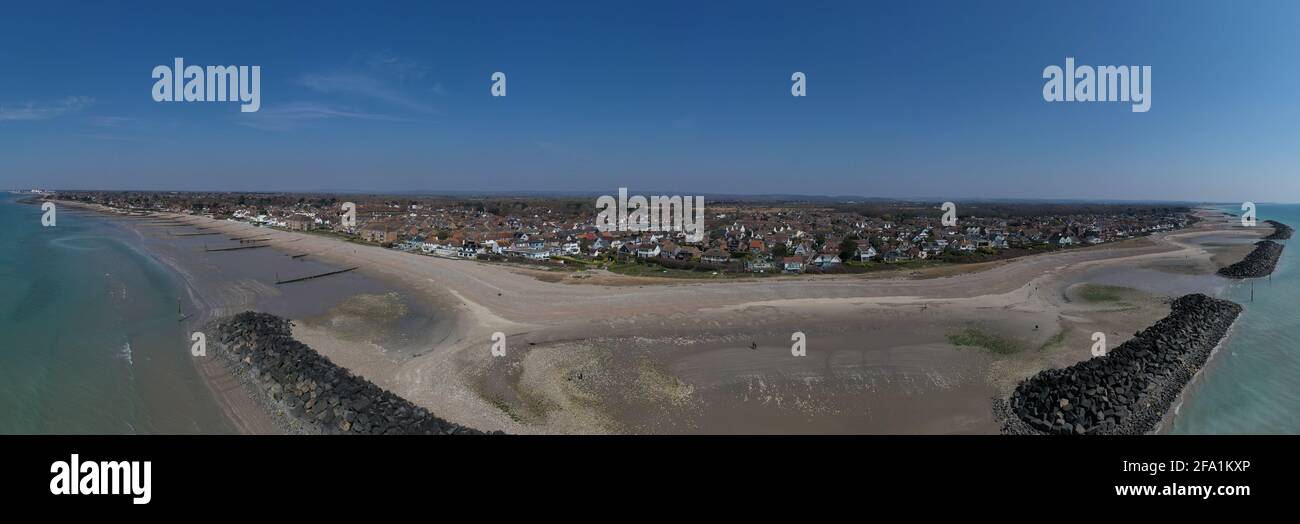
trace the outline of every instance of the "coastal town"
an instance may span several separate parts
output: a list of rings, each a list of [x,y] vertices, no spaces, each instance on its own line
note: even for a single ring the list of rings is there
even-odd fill
[[[1049,251],[1099,245],[1186,227],[1195,220],[1187,208],[1156,204],[971,204],[955,225],[943,226],[938,202],[785,202],[721,200],[709,204],[705,215],[706,235],[693,243],[684,232],[601,231],[590,200],[574,197],[445,197],[373,195],[321,195],[228,193],[61,192],[50,195],[53,199],[93,203],[128,211],[172,212],[247,223],[255,226],[330,235],[423,255],[561,267],[653,267],[657,269],[750,274],[841,273],[929,263],[979,262]],[[345,220],[345,202],[355,204],[355,220]]]

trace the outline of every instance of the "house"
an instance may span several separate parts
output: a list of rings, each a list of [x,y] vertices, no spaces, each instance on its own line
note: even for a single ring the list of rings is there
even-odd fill
[[[884,262],[902,262],[911,260],[911,258],[906,251],[901,251],[896,249],[888,252],[884,255]]]
[[[1075,244],[1075,241],[1073,237],[1069,235],[1054,234],[1048,242],[1054,244],[1061,246],[1070,246]]]
[[[381,223],[372,223],[364,226],[359,230],[359,234],[364,241],[381,244],[392,244],[398,239],[398,232],[396,228],[389,224]]]
[[[746,271],[756,273],[764,273],[773,270],[774,266],[771,258],[767,256],[758,256],[757,258],[745,261],[745,267]]]
[[[658,244],[646,242],[639,245],[636,249],[636,254],[637,258],[644,259],[658,257],[661,251],[660,247]]]
[[[705,251],[701,257],[701,262],[712,264],[727,264],[730,260],[730,254],[723,250],[715,247]]]
[[[661,249],[658,256],[664,258],[674,258],[679,249],[678,244],[670,240],[663,240],[660,244]]]
[[[841,264],[841,260],[837,253],[823,252],[815,256],[812,261],[812,264],[820,267],[824,269],[833,266]]]
[[[479,254],[483,252],[478,243],[473,241],[465,241],[456,253],[457,256],[463,258],[474,258]]]
[[[786,272],[799,273],[804,271],[804,261],[803,257],[797,256],[787,256],[782,259],[782,270]]]
[[[699,248],[692,246],[680,246],[674,254],[674,258],[678,260],[690,261],[699,259],[702,257],[702,253]]]
[[[315,225],[315,220],[311,217],[303,215],[294,215],[289,217],[285,221],[285,225],[288,229],[298,231],[306,231],[314,229]]]
[[[523,258],[531,260],[547,260],[550,256],[550,252],[544,249],[521,246],[506,248],[503,252],[506,256],[513,257]]]
[[[860,241],[854,255],[854,259],[858,261],[868,261],[875,258],[877,255],[875,248],[865,241]]]

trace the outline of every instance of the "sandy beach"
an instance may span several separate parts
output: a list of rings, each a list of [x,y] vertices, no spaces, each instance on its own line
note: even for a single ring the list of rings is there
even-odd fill
[[[997,433],[989,403],[1041,368],[1067,365],[1089,357],[1093,331],[1105,332],[1112,347],[1168,313],[1168,296],[1227,284],[1211,273],[1235,261],[1271,228],[1235,228],[1221,215],[1203,212],[1204,221],[1189,229],[1103,245],[982,264],[854,276],[803,276],[719,281],[620,276],[598,271],[556,272],[416,255],[322,236],[183,215],[169,216],[190,226],[148,227],[146,218],[118,218],[139,232],[146,247],[185,276],[205,320],[253,308],[295,319],[295,336],[337,363],[447,419],[478,429],[523,433]],[[246,433],[273,432],[214,370],[209,376]],[[275,285],[276,280],[349,267],[358,271],[294,284]],[[244,245],[229,238],[258,239],[270,248],[214,252],[203,250]],[[492,333],[506,334],[506,356],[491,356]],[[807,356],[791,355],[792,336],[798,331],[806,341]],[[973,338],[987,347],[952,343]],[[179,237],[181,231],[218,234]]]

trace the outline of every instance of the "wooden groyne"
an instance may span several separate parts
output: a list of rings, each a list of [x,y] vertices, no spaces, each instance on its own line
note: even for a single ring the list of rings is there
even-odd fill
[[[224,251],[228,251],[246,249],[252,249],[270,247],[266,244],[259,244],[257,245],[247,245],[231,247],[217,248],[206,248],[205,246],[205,251],[210,252]]]
[[[213,235],[217,235],[222,234],[217,232],[199,232],[197,233],[181,233],[179,234],[173,233],[172,236],[180,237],[201,236]]]
[[[361,266],[356,266],[348,268],[302,277],[284,280],[277,280],[276,285],[298,282],[334,275],[349,272],[357,269]]]

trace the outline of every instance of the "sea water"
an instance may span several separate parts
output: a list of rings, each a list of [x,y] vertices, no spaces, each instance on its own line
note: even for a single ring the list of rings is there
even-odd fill
[[[1186,391],[1170,432],[1180,434],[1300,434],[1300,270],[1300,255],[1294,246],[1287,246],[1272,277],[1232,282],[1221,297],[1246,306],[1228,339]],[[1257,208],[1259,221],[1271,219],[1300,228],[1300,205],[1261,205]],[[1235,214],[1242,213],[1237,207],[1222,209]],[[1287,245],[1295,241],[1279,241]]]
[[[190,354],[189,334],[178,316],[178,302],[185,295],[183,285],[172,272],[136,247],[132,232],[108,218],[59,206],[54,227],[42,227],[40,206],[21,203],[19,195],[0,193],[0,434],[133,434],[230,433],[234,431],[198,374]]]

